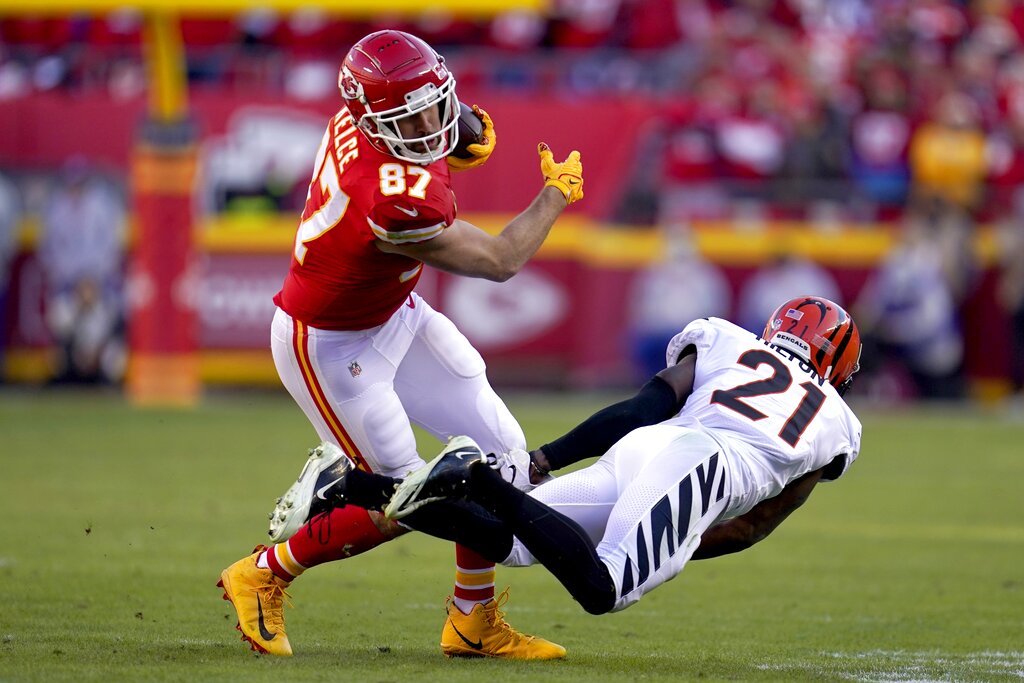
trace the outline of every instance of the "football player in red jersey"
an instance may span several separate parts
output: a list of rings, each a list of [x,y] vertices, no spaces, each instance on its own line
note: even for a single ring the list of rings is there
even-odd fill
[[[471,159],[448,156],[457,144],[459,108],[454,78],[439,55],[421,39],[396,30],[372,33],[353,46],[340,69],[339,85],[345,104],[329,123],[319,148],[285,283],[274,300],[278,308],[272,324],[272,354],[282,382],[310,420],[323,443],[312,451],[297,481],[280,500],[271,517],[271,548],[261,547],[221,572],[221,584],[239,616],[239,630],[255,650],[280,655],[292,654],[283,623],[284,588],[307,568],[364,552],[403,533],[408,529],[351,503],[308,519],[319,494],[350,471],[372,486],[372,473],[398,478],[425,465],[417,453],[411,422],[442,440],[466,433],[488,452],[521,452],[526,442],[520,426],[486,380],[484,360],[457,328],[413,291],[425,264],[459,275],[504,281],[516,274],[540,246],[563,209],[583,197],[582,164],[576,150],[559,164],[543,142],[538,147],[543,184],[534,201],[496,236],[458,219],[449,173],[483,165],[495,147],[494,126],[485,111],[474,108],[484,125],[484,140],[467,147]],[[494,589],[494,563],[466,548],[456,546],[456,584],[440,642],[444,654],[532,659],[561,658],[566,652],[560,645],[515,631],[504,620]]]

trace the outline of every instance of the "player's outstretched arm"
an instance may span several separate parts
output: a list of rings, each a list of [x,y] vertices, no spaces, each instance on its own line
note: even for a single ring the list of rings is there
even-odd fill
[[[538,148],[545,185],[527,209],[510,222],[498,235],[491,235],[467,222],[458,220],[433,239],[411,244],[395,244],[377,241],[378,248],[389,253],[398,253],[421,261],[446,272],[502,282],[514,276],[536,252],[547,236],[555,221],[566,207],[583,196],[582,166],[578,151],[573,151],[563,163],[555,163],[550,150],[542,143]]]
[[[675,365],[659,372],[633,397],[598,411],[565,435],[531,453],[534,465],[531,469],[531,480],[538,485],[548,472],[560,469],[586,458],[600,456],[626,434],[640,427],[656,424],[672,417],[678,412],[692,391],[696,359],[696,355],[688,355]]]
[[[695,560],[712,558],[745,550],[765,538],[793,512],[805,502],[827,468],[822,468],[803,475],[790,483],[777,495],[759,503],[746,513],[738,517],[714,525],[703,534],[700,545],[694,553],[691,559]]]

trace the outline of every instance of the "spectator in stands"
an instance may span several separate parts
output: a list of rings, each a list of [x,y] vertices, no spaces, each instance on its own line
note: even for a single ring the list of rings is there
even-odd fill
[[[556,0],[553,4],[552,18],[550,24],[551,43],[558,48],[575,50],[607,47],[616,28],[622,0],[594,0],[590,2],[575,2],[563,0]]]
[[[124,354],[121,291],[122,287],[124,212],[122,200],[95,176],[84,159],[74,157],[64,166],[61,185],[55,190],[43,215],[43,231],[38,253],[47,283],[46,316],[57,350],[55,381],[116,382],[122,378],[124,366]]]
[[[910,160],[915,195],[923,200],[935,198],[969,211],[975,209],[982,198],[983,183],[987,170],[985,153],[986,137],[980,125],[977,107],[971,98],[958,91],[951,91],[942,97],[933,108],[931,119],[916,129],[911,139]]]
[[[11,270],[10,266],[17,247],[17,241],[18,223],[20,215],[20,199],[15,185],[4,175],[0,173],[0,383],[4,382],[4,354],[7,335],[7,319],[6,312],[8,307],[7,294],[10,288]]]
[[[780,190],[776,194],[779,200],[789,203],[807,203],[848,201],[849,197],[843,182],[847,175],[847,161],[849,156],[846,137],[846,123],[841,112],[823,96],[809,96],[790,107],[793,132],[786,145],[784,161],[780,176]]]
[[[913,381],[918,397],[926,399],[953,399],[962,397],[965,390],[963,372],[964,343],[957,307],[957,289],[963,290],[968,274],[950,272],[963,266],[953,266],[948,253],[954,249],[954,228],[946,214],[918,210],[908,215],[901,239],[862,290],[856,309],[862,335],[870,340],[867,348],[877,347],[881,356],[904,367]]]
[[[999,216],[1014,214],[1024,217],[1024,52],[1005,62],[1000,78],[1000,106],[1002,113],[999,124],[989,138],[989,201],[985,203]]]
[[[842,297],[835,279],[829,271],[813,261],[800,255],[794,241],[780,237],[772,240],[774,252],[769,263],[757,270],[747,281],[741,291],[738,308],[739,312],[737,320],[744,328],[757,333],[763,328],[763,323],[777,306],[777,302],[812,293],[829,299],[842,305]]]
[[[763,181],[774,177],[782,168],[787,140],[787,118],[781,107],[778,88],[773,81],[765,81],[752,86],[746,96],[742,112],[738,115],[722,117],[715,126],[716,142],[726,172],[737,184],[738,191],[743,195],[756,194],[759,186],[756,181]]]
[[[995,124],[998,117],[998,107],[996,89],[997,57],[995,48],[978,39],[972,37],[956,47],[952,56],[956,89],[971,100],[981,126],[988,128]]]
[[[660,221],[667,222],[726,218],[732,210],[727,191],[720,177],[722,164],[717,145],[715,130],[720,121],[738,114],[740,102],[736,87],[727,79],[710,75],[694,84],[692,99],[673,107],[668,107],[663,111],[664,125],[661,130],[662,172],[659,200]]]
[[[907,100],[907,85],[895,65],[879,65],[869,69],[864,86],[865,108],[853,117],[849,127],[851,159],[850,173],[853,181],[866,198],[877,206],[881,217],[890,217],[905,202],[908,192],[910,174],[908,160],[908,152],[912,129]]]
[[[706,260],[698,253],[688,226],[669,226],[664,233],[665,246],[663,259],[657,261],[638,275],[634,283],[631,300],[631,329],[633,358],[639,377],[648,378],[665,367],[665,348],[668,342],[680,329],[693,320],[707,316],[727,317],[730,311],[731,295],[729,283],[719,268]]]

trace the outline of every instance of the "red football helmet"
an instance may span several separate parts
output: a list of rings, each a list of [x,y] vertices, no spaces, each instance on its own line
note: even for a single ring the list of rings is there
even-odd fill
[[[367,35],[352,47],[345,59],[339,73],[339,89],[356,124],[376,148],[399,159],[419,164],[426,164],[443,158],[457,145],[459,106],[455,93],[456,81],[445,65],[444,60],[425,42],[410,34],[395,30],[384,30]],[[397,121],[435,106],[439,107],[440,130],[422,137],[404,138]]]
[[[810,364],[816,372],[830,382],[842,396],[852,383],[853,375],[858,371],[861,352],[861,342],[859,332],[851,316],[841,307],[828,299],[812,296],[801,296],[783,303],[770,317],[764,329],[763,339],[793,353]]]

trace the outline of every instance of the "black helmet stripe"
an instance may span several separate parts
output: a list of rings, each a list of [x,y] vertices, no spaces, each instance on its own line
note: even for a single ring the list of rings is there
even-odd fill
[[[837,361],[843,357],[843,355],[853,336],[854,327],[851,320],[851,323],[846,326],[846,333],[838,345],[834,357],[835,361]]]
[[[818,350],[815,359],[816,364],[820,367],[824,363],[827,351],[826,346],[822,345]],[[827,337],[827,341],[834,346],[834,340],[837,334],[840,332],[841,322],[840,320],[833,329],[831,335]],[[821,302],[815,301],[822,309],[822,313],[821,322],[823,323],[827,314],[827,306]]]

